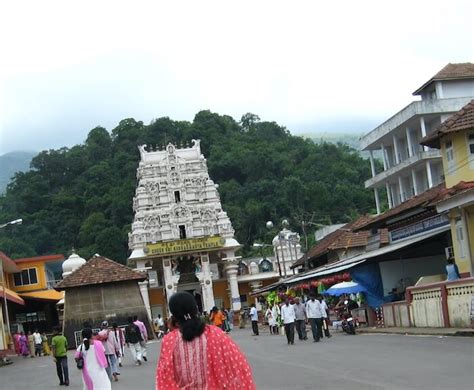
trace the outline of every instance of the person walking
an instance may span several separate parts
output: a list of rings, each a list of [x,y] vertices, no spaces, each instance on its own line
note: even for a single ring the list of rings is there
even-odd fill
[[[113,323],[112,325],[114,337],[119,346],[119,351],[117,355],[117,359],[119,367],[122,367],[122,365],[124,354],[125,339],[124,335],[123,330],[118,327],[117,323]]]
[[[14,345],[16,354],[19,356],[21,355],[20,343],[20,339],[21,335],[19,331],[17,330],[14,335],[13,337],[14,341]]]
[[[42,346],[43,354],[44,356],[48,356],[51,355],[51,350],[48,342],[48,338],[45,332],[43,332],[42,337]]]
[[[324,335],[328,338],[332,337],[331,336],[329,329],[329,309],[322,295],[319,295],[318,298],[317,298],[321,305],[322,313],[323,317],[322,318],[322,327],[323,325]]]
[[[35,339],[32,333],[30,332],[28,332],[28,342],[30,354],[30,357],[34,358],[35,356]]]
[[[286,337],[287,337],[288,345],[294,345],[294,333],[295,317],[295,313],[293,305],[290,305],[288,299],[286,299],[284,304],[281,309],[281,317],[284,324]]]
[[[23,357],[27,358],[30,354],[30,350],[29,348],[28,337],[24,334],[23,330],[20,334],[19,343],[20,353]]]
[[[306,312],[304,304],[301,303],[299,298],[297,296],[294,300],[295,304],[293,305],[295,313],[295,326],[298,334],[299,340],[307,340],[306,327]]]
[[[169,308],[176,321],[177,328],[166,335],[163,339],[156,375],[156,390],[203,389],[253,390],[256,388],[253,379],[251,369],[245,357],[233,340],[218,327],[204,324],[199,317],[197,305],[194,296],[186,292],[178,292],[171,296],[169,303]]]
[[[253,335],[255,336],[259,336],[258,321],[258,312],[256,308],[256,305],[253,303],[251,306],[250,312],[250,316],[252,325]]]
[[[274,334],[277,335],[279,334],[279,330],[281,319],[281,313],[279,305],[275,302],[272,308],[272,316],[274,319],[275,323],[274,330]]]
[[[269,306],[265,312],[265,317],[269,326],[270,334],[273,334],[274,330],[274,327],[276,323],[275,319],[273,318],[272,311],[270,307]]]
[[[113,329],[109,328],[109,325],[107,321],[103,321],[101,325],[101,331],[97,334],[97,339],[101,341],[104,349],[108,364],[106,370],[110,380],[118,381],[118,375],[120,375],[117,362],[117,356],[120,350],[120,346],[114,335]]]
[[[140,330],[136,324],[134,324],[133,318],[129,316],[128,320],[128,324],[125,330],[125,341],[127,345],[130,349],[133,359],[136,365],[142,365],[142,349],[140,345],[142,338]]]
[[[146,327],[142,321],[138,320],[138,316],[134,316],[134,324],[139,328],[141,335],[142,340],[140,341],[140,345],[142,350],[141,355],[142,353],[142,357],[145,362],[147,361],[147,349],[148,335]]]
[[[37,328],[33,334],[35,349],[35,356],[42,356],[42,346],[43,342],[42,337],[38,330]]]
[[[82,335],[83,341],[76,351],[75,356],[76,361],[82,359],[83,363],[82,372],[83,386],[83,390],[111,390],[111,382],[106,371],[107,361],[102,343],[98,340],[92,340],[93,333],[91,328],[84,328],[81,333]]]
[[[210,320],[212,324],[220,328],[220,329],[224,330],[224,316],[222,312],[215,306],[214,306],[211,311]]]
[[[51,353],[54,361],[56,365],[56,369],[58,377],[60,382],[59,385],[69,386],[68,364],[67,357],[67,351],[68,347],[67,340],[61,332],[60,327],[55,327],[53,331],[54,333],[51,344]]]
[[[314,295],[310,295],[310,299],[306,304],[306,314],[311,326],[312,333],[314,342],[319,342],[322,337],[322,316],[323,318],[322,308],[320,302],[316,300]]]

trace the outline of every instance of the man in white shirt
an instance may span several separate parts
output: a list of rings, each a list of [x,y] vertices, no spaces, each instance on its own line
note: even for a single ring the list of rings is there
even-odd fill
[[[35,356],[41,356],[42,354],[42,337],[37,328],[33,334],[33,335],[35,346]]]
[[[329,314],[329,310],[327,305],[325,301],[321,295],[320,294],[317,298],[321,305],[323,317],[322,318],[323,325],[324,331],[324,335],[328,338],[332,337],[331,336],[329,330],[329,317],[328,319]]]
[[[258,325],[258,312],[254,304],[251,305],[250,314],[252,325],[253,335],[256,336],[260,335],[259,334]]]
[[[288,299],[287,299],[284,304],[281,308],[281,318],[284,324],[286,337],[287,337],[288,345],[294,344],[294,331],[295,317],[295,313],[293,305],[290,305]]]
[[[311,295],[310,300],[306,304],[306,314],[308,319],[310,323],[313,336],[313,342],[319,342],[322,337],[322,326],[323,310],[321,305],[319,301],[315,299],[315,295]]]

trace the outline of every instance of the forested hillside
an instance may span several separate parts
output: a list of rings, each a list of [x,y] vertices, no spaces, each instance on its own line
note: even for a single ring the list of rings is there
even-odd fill
[[[370,173],[369,162],[360,158],[356,151],[347,146],[324,143],[316,144],[310,140],[291,135],[286,129],[273,122],[260,122],[257,116],[247,113],[239,123],[231,117],[201,110],[195,117],[193,123],[161,118],[147,125],[133,119],[124,119],[110,132],[100,127],[91,130],[83,144],[57,150],[42,151],[31,161],[32,171],[16,174],[7,191],[0,199],[0,222],[23,217],[23,225],[7,227],[0,232],[0,249],[13,257],[38,255],[50,253],[68,253],[73,246],[84,258],[96,253],[124,262],[128,254],[127,237],[133,217],[132,204],[136,183],[136,170],[139,159],[138,144],[163,145],[169,142],[186,145],[193,139],[200,139],[202,150],[207,159],[211,178],[218,184],[223,206],[231,218],[238,240],[245,245],[244,253],[257,239],[269,243],[274,232],[266,231],[265,222],[272,219],[276,224],[283,218],[288,218],[292,229],[300,231],[302,220],[310,220],[315,223],[345,222],[361,213],[374,211],[372,193],[364,189],[363,183]]]

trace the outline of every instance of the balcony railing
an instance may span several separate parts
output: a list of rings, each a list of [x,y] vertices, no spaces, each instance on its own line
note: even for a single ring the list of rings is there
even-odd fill
[[[365,182],[365,187],[368,188],[377,186],[378,183],[382,184],[390,177],[406,169],[411,168],[418,163],[423,160],[432,159],[441,159],[441,154],[439,150],[435,149],[420,152],[408,158],[396,165],[384,171],[379,173],[375,176]]]

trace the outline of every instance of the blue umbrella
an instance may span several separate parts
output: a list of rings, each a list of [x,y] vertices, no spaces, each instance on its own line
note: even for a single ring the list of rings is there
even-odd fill
[[[364,287],[354,282],[342,282],[334,285],[324,292],[324,294],[339,296],[343,294],[354,294],[360,292],[364,292],[366,291]]]

